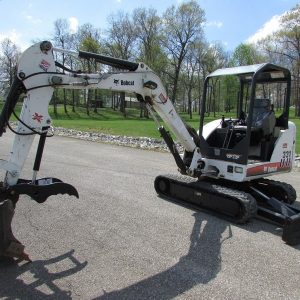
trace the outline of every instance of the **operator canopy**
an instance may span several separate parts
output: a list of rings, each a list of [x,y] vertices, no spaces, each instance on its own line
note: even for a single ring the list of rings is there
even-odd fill
[[[243,81],[251,80],[253,75],[257,76],[257,80],[268,81],[277,81],[281,79],[284,81],[290,77],[290,72],[288,69],[269,63],[262,63],[264,64],[259,64],[244,66],[235,67],[222,69],[218,69],[207,76],[208,78],[213,77],[231,75],[235,75],[239,76]]]

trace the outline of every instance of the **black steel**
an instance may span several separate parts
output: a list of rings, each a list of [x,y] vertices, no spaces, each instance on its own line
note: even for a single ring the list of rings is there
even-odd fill
[[[282,201],[281,201],[274,197],[270,197],[261,191],[253,187],[250,187],[250,192],[258,201],[258,203],[260,203],[266,207],[272,208],[271,209],[271,210],[284,216],[285,217],[293,216],[295,214],[295,210],[290,206],[292,205],[287,205]]]
[[[148,88],[153,90],[157,88],[157,86],[158,86],[156,82],[150,81],[148,81],[144,83],[144,87]]]
[[[139,64],[134,62],[131,62],[127,60],[120,59],[102,55],[94,53],[87,52],[83,51],[79,51],[79,58],[88,59],[95,59],[97,62],[114,67],[120,69],[125,69],[130,71],[134,71],[138,68]]]
[[[11,194],[18,195],[24,194],[29,196],[38,203],[42,203],[46,201],[49,196],[60,194],[68,194],[75,197],[79,198],[79,195],[75,187],[69,184],[65,183],[58,179],[54,178],[44,178],[33,181],[29,180],[19,179],[17,184],[8,188],[7,193]]]
[[[40,48],[42,52],[46,52],[46,53],[51,50],[52,46],[51,42],[47,41],[43,41],[42,43],[41,41]]]
[[[43,133],[40,136],[40,137],[37,150],[34,164],[33,169],[35,171],[39,171],[42,157],[45,143],[47,135],[48,129],[49,127],[47,126],[42,128]]]
[[[16,242],[17,240],[14,236],[12,230],[12,226],[11,226],[14,213],[14,205],[12,201],[8,200],[7,200],[0,204],[0,257],[5,254],[6,254],[7,249],[11,243],[12,242]]]
[[[257,202],[257,216],[263,218],[263,219],[281,226],[283,229],[282,240],[291,245],[295,245],[300,244],[300,209],[290,204],[284,202],[288,199],[282,199],[282,201],[272,196],[268,196],[265,192],[269,189],[267,182],[262,179],[263,185],[255,184],[255,188],[250,186],[249,191],[256,200]],[[276,188],[276,182],[270,181],[269,184],[270,188],[275,185]]]
[[[300,214],[297,214],[287,219],[286,224],[283,228],[283,230],[282,239],[288,244],[293,246],[296,245],[300,244]]]
[[[25,88],[21,80],[16,76],[15,77],[11,86],[7,97],[0,116],[0,137],[5,131],[5,129],[15,106],[18,100],[20,95],[25,91]]]
[[[286,217],[281,214],[277,212],[275,212],[268,208],[258,205],[257,216],[258,217],[264,219],[265,221],[274,223],[283,227],[286,221]]]
[[[237,191],[227,187],[215,184],[205,180],[199,181],[189,177],[183,176],[180,177],[171,175],[164,176],[159,176],[155,178],[154,186],[158,194],[164,197],[166,197],[184,204],[188,204],[206,211],[233,222],[241,224],[247,222],[256,215],[256,202],[252,196],[242,191]]]
[[[208,212],[213,213],[220,217],[239,223],[244,223],[254,216],[283,227],[283,233],[282,238],[287,244],[292,245],[300,244],[300,209],[292,205],[265,194],[265,186],[256,185],[254,189],[249,183],[240,183],[238,184],[224,180],[207,179],[198,181],[196,179],[185,176],[166,175],[156,177],[154,185],[157,193],[163,197],[167,197],[180,203],[192,205],[193,207],[203,209]]]
[[[165,130],[165,129],[162,125],[159,129],[159,131],[161,135],[166,143],[170,151],[174,158],[176,163],[182,174],[186,174],[186,167],[180,155],[172,138],[169,132]]]

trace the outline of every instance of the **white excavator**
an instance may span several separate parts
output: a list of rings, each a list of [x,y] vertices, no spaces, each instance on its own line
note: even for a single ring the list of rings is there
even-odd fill
[[[0,160],[0,168],[6,172],[0,190],[0,256],[6,256],[29,260],[29,256],[24,252],[24,246],[17,240],[12,232],[11,225],[15,207],[20,195],[27,195],[37,202],[42,204],[50,196],[58,194],[67,194],[79,197],[76,188],[56,178],[37,178],[46,139],[50,134],[51,119],[48,113],[48,107],[55,88],[72,89],[101,89],[134,93],[139,101],[144,102],[176,162],[180,175],[160,175],[155,179],[154,186],[159,196],[179,201],[218,215],[237,223],[245,223],[258,216],[281,225],[284,229],[282,238],[287,244],[294,245],[300,243],[300,211],[293,204],[297,197],[294,187],[286,183],[267,179],[264,177],[292,170],[295,152],[295,140],[296,128],[294,124],[288,121],[290,97],[291,76],[289,70],[269,63],[264,64],[217,70],[205,79],[199,130],[198,132],[183,122],[170,100],[160,79],[147,65],[82,51],[78,52],[54,48],[48,40],[36,44],[24,51],[18,63],[17,73],[4,104],[0,118],[0,137],[8,128],[16,134],[8,160]],[[206,122],[207,110],[212,88],[216,79],[223,76],[237,77],[240,85],[233,116]],[[112,72],[92,74],[86,73],[68,68],[55,61],[55,53],[63,53],[80,59],[93,60],[111,67]],[[270,100],[258,95],[264,84],[284,84],[286,91],[282,113],[278,116],[272,111]],[[40,137],[33,166],[32,179],[20,179],[21,172],[36,134]],[[157,113],[185,150],[181,155],[177,149],[170,133],[161,125]],[[15,106],[23,94],[23,105],[19,117],[15,112]],[[18,121],[17,128],[12,128],[9,121],[12,114]]]

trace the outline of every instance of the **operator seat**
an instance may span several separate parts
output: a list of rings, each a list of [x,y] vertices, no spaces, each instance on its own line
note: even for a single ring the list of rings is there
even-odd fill
[[[260,138],[264,138],[268,137],[273,133],[275,126],[276,122],[276,118],[274,112],[271,108],[271,103],[270,99],[255,99],[254,104],[253,110],[253,114],[251,126],[253,131],[255,132],[260,131],[261,135]]]
[[[252,156],[258,156],[260,160],[265,161],[269,161],[271,155],[274,147],[274,142],[273,133],[275,128],[276,122],[275,112],[271,108],[271,104],[270,99],[255,99],[254,104],[253,111],[253,115],[251,125],[250,148],[253,151]]]

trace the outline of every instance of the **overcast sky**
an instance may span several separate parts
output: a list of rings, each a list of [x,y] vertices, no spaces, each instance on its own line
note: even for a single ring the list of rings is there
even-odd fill
[[[119,11],[130,12],[139,7],[153,8],[157,10],[160,16],[170,5],[178,5],[183,1],[179,0],[92,0],[85,1],[65,0],[53,0],[49,1],[39,0],[0,0],[0,40],[8,37],[23,50],[32,44],[32,40],[48,39],[52,36],[54,28],[54,21],[59,18],[64,18],[69,20],[73,31],[76,32],[77,27],[85,23],[90,23],[96,27],[104,30],[107,26],[107,21],[110,15]],[[248,41],[253,42],[277,29],[279,25],[278,21],[280,16],[295,6],[300,1],[292,0],[198,0],[198,2],[205,11],[206,16],[205,33],[206,37],[209,42],[220,41],[224,46],[226,50],[232,51],[241,43]]]

